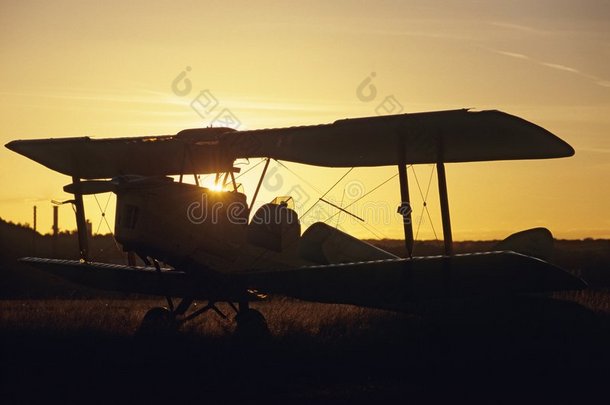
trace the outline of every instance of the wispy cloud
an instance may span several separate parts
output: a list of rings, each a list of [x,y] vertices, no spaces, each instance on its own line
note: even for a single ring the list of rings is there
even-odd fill
[[[89,101],[100,101],[118,103],[145,104],[177,104],[177,102],[165,94],[165,98],[142,95],[87,91],[80,92],[66,91],[42,91],[22,92],[10,92],[0,91],[0,95],[4,96],[19,97],[26,97],[34,99],[39,98],[45,98],[66,100]]]
[[[599,153],[606,154],[610,154],[610,149],[606,148],[585,147],[584,147],[579,147],[578,150],[580,152],[584,151],[585,152]]]
[[[487,24],[491,25],[495,27],[503,28],[515,31],[518,31],[530,34],[547,35],[552,33],[551,31],[543,30],[536,28],[531,27],[517,24],[498,21],[492,21]]]
[[[523,54],[519,53],[504,51],[501,50],[489,49],[490,51],[506,56],[519,59],[530,59],[529,57]]]
[[[581,72],[576,69],[563,65],[559,64],[544,62],[540,62],[541,65],[549,67],[553,69],[569,72],[577,74],[581,74]]]
[[[490,48],[483,48],[489,51],[501,55],[517,59],[526,60],[539,65],[552,69],[557,70],[576,75],[589,80],[599,86],[606,88],[610,88],[610,81],[581,71],[575,68],[562,64],[548,62],[540,60],[524,54],[515,52]]]
[[[475,36],[462,33],[450,32],[449,31],[445,32],[435,31],[431,29],[430,31],[424,30],[373,30],[369,31],[370,34],[384,36],[413,37],[420,38],[443,39],[458,41],[471,41],[476,39]]]

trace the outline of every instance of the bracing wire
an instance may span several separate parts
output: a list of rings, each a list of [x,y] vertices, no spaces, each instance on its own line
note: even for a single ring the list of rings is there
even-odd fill
[[[98,226],[96,230],[96,234],[99,233],[99,230],[102,224],[102,222],[105,222],[108,229],[111,234],[113,233],[109,224],[106,218],[106,212],[112,193],[109,193],[109,195],[104,208],[102,210],[101,204],[100,204],[96,194],[93,194],[94,198],[99,209],[101,213],[101,217]]]
[[[101,218],[97,228],[96,233],[99,233],[99,229],[101,226],[102,221],[105,222],[108,229],[113,240],[114,244],[117,249],[117,250],[122,251],[118,242],[106,218],[105,214],[110,200],[112,196],[112,193],[109,193],[109,195],[104,208],[103,210],[100,204],[96,194],[93,194],[95,200],[97,205],[101,212]]]
[[[389,178],[378,185],[355,200],[353,201],[345,207],[343,208],[346,210],[353,205],[367,196],[374,192],[381,187],[398,176],[398,174],[394,174]],[[331,219],[335,217],[340,212],[337,212],[329,217],[325,220],[322,222],[327,222]]]
[[[274,159],[274,161],[275,161],[296,177],[314,190],[319,194],[323,194],[323,192],[316,187],[311,183],[296,173],[283,163],[281,161]]]
[[[252,170],[265,161],[265,159],[261,159],[258,163],[255,164],[251,167],[246,170],[242,173],[238,174],[240,175],[235,176],[235,180],[237,180],[238,179]]]
[[[301,219],[314,208],[317,203],[324,199],[329,192],[330,192],[355,168],[353,167],[352,167],[336,181],[333,185],[306,210],[299,218],[299,220]]]
[[[425,195],[424,194],[420,185],[418,178],[414,169],[413,165],[410,165],[415,178],[417,187],[421,197],[423,201],[423,205],[416,232],[415,239],[417,239],[421,226],[423,219],[424,210],[426,213],[435,237],[435,240],[438,240],[438,237],[427,205],[427,201],[432,181],[432,179],[435,169],[435,165],[432,165],[432,170],[429,179]]]
[[[345,187],[342,194],[342,197],[339,206],[342,207],[344,202],[345,194]],[[339,212],[339,215],[337,217],[336,226],[334,227],[339,228],[339,221],[341,216]]]
[[[322,195],[304,214],[299,217],[299,220],[305,215],[323,198],[352,171],[354,167],[351,168],[344,174],[324,193],[323,193],[318,189],[306,180],[296,173],[290,169],[280,161],[274,159],[276,162],[286,169],[292,174],[299,179],[309,186],[317,192]],[[251,262],[251,266],[261,260],[269,251],[263,251],[260,255]]]

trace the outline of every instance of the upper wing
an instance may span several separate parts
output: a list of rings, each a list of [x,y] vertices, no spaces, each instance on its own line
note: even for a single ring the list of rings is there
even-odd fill
[[[176,135],[120,138],[92,139],[88,137],[28,140],[18,140],[8,143],[6,147],[31,159],[51,169],[67,175],[88,179],[110,178],[122,175],[135,175],[150,176],[189,173],[210,173],[227,171],[232,168],[234,160],[225,148],[220,148],[219,135],[233,130],[229,128],[205,128],[182,131]]]
[[[210,128],[183,130],[176,135],[105,139],[71,138],[11,141],[6,147],[61,173],[87,179],[108,178],[126,174],[134,174],[146,176],[229,171],[236,158],[268,157],[307,164],[332,167],[379,166],[398,164],[404,154],[404,162],[408,164],[551,158],[571,156],[575,153],[572,147],[548,131],[526,120],[498,111],[481,111],[456,110],[337,120],[333,124],[247,131],[236,131],[229,128]]]
[[[238,157],[267,157],[313,165],[337,167],[372,166],[395,165],[400,163],[400,155],[404,153],[405,163],[410,164],[553,158],[570,156],[575,153],[572,147],[545,129],[523,119],[498,111],[482,111],[455,110],[338,120],[332,124],[323,125],[235,132],[223,135],[223,142],[229,143]]]

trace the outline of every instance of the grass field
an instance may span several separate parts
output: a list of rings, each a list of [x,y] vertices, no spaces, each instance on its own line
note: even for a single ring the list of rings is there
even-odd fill
[[[271,333],[269,338],[257,341],[238,340],[232,335],[234,324],[211,313],[186,324],[177,335],[141,340],[133,336],[146,310],[165,303],[161,300],[0,300],[0,326],[2,342],[2,403],[45,403],[172,402],[225,403],[229,402],[266,403],[342,403],[432,401],[512,403],[535,399],[539,403],[581,403],[603,393],[608,378],[610,323],[610,295],[606,290],[559,294],[556,301],[533,299],[525,303],[510,303],[510,309],[496,303],[486,303],[473,310],[424,317],[341,305],[314,304],[279,298],[254,305],[267,317]],[[231,308],[220,306],[228,314]]]
[[[183,326],[178,334],[141,339],[133,335],[148,308],[165,304],[165,300],[137,298],[84,289],[19,264],[15,258],[29,255],[54,256],[51,236],[36,235],[28,228],[0,221],[0,335],[0,404],[59,403],[242,403],[476,403],[607,403],[607,387],[610,375],[610,240],[557,241],[552,262],[585,279],[593,287],[587,291],[555,294],[553,300],[535,298],[426,307],[417,315],[338,305],[315,304],[277,297],[252,305],[266,315],[271,335],[255,342],[235,337],[233,322],[209,313]],[[124,255],[105,247],[114,245],[108,236],[95,236],[90,243],[97,260],[120,263]],[[57,240],[58,257],[68,257],[75,252],[75,235],[63,234]],[[456,252],[484,251],[493,248],[495,241],[455,242]],[[404,257],[404,241],[374,241],[379,246]],[[443,248],[437,241],[417,244],[418,254],[436,254]],[[219,305],[232,318],[230,307]]]

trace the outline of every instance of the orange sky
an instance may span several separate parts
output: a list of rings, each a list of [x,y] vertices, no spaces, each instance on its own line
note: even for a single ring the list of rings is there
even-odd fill
[[[211,125],[215,113],[226,107],[240,120],[242,129],[325,123],[341,118],[376,115],[383,100],[390,95],[408,112],[468,107],[503,110],[542,125],[575,147],[576,157],[555,160],[460,164],[451,164],[446,167],[455,239],[501,238],[513,232],[535,226],[547,226],[559,238],[610,237],[610,190],[607,186],[610,172],[610,4],[600,1],[493,2],[460,1],[452,3],[431,1],[337,2],[159,2],[3,1],[0,5],[0,137],[2,145],[14,139],[87,135],[105,137],[174,133],[185,128]],[[32,222],[32,205],[39,206],[39,231],[51,231],[51,199],[67,199],[61,188],[70,180],[2,147],[0,153],[0,217],[17,222]],[[341,214],[338,226],[360,237],[402,237],[400,217],[394,212],[399,200],[396,178],[354,206],[354,214],[370,214],[365,228]],[[273,172],[260,200],[296,191],[309,200],[300,208],[303,212],[347,170],[287,165],[307,183],[282,168]],[[360,193],[366,193],[395,173],[395,168],[355,169],[328,197],[338,204],[347,205]],[[441,229],[435,181],[429,195],[430,224],[411,171],[411,189],[419,238],[431,239]],[[214,114],[200,116],[190,105],[206,89],[219,102]],[[374,72],[371,83],[378,92],[370,101],[358,96],[358,86]],[[179,96],[171,83],[185,70],[191,90]],[[416,166],[415,173],[425,194],[432,167]],[[96,231],[101,217],[94,198],[88,198],[87,211]],[[63,228],[75,227],[70,207],[59,208]],[[251,194],[256,176],[244,176],[244,186]],[[315,213],[320,216],[336,213],[330,206],[321,206]],[[103,208],[109,196],[101,195],[99,201]],[[107,215],[112,220],[114,195]]]

